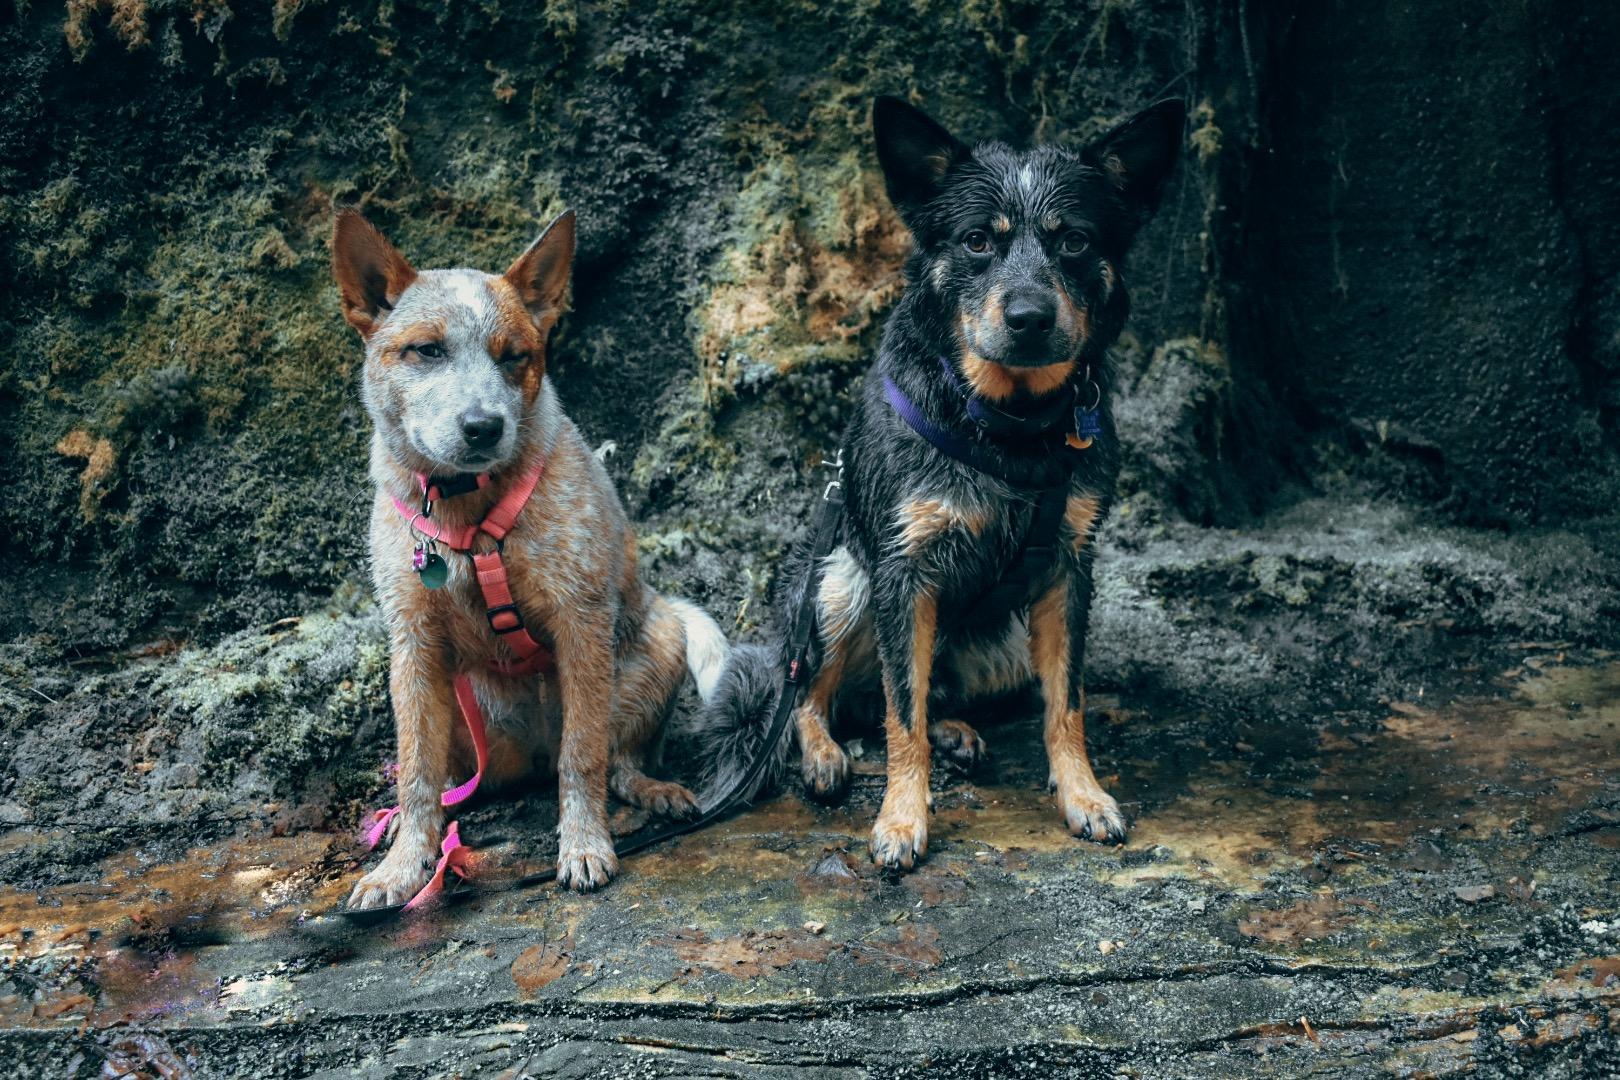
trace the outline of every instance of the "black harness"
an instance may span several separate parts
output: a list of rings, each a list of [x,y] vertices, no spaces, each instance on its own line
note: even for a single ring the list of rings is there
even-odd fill
[[[884,391],[890,406],[916,433],[948,457],[1035,496],[1033,515],[1016,555],[999,576],[976,599],[961,607],[956,623],[997,626],[1028,602],[1034,589],[1047,578],[1060,555],[1059,538],[1067,507],[1069,482],[1080,455],[1101,433],[1101,393],[1086,367],[1083,378],[1027,415],[1009,412],[972,393],[949,360],[941,356],[940,363],[951,385],[963,400],[964,411],[976,434],[971,439],[935,425],[890,377],[885,376]],[[1034,489],[1020,478],[1009,475],[981,445],[986,439],[1017,444],[1015,453],[1040,453],[1066,465],[1056,483]],[[1072,411],[1073,427],[1065,424]]]

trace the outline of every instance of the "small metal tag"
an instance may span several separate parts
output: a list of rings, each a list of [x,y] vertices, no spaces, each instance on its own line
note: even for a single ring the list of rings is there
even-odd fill
[[[425,588],[432,590],[445,586],[448,576],[448,566],[441,556],[424,545],[418,544],[413,552],[412,564]]]
[[[1101,434],[1101,428],[1100,411],[1095,408],[1076,408],[1075,413],[1075,432],[1079,438],[1083,440],[1095,438]]]

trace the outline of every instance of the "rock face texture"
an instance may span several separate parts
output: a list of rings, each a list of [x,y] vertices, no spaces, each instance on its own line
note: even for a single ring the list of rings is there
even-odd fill
[[[1538,4],[1480,13],[1465,3],[1400,8],[1174,3],[860,5],[284,4],[269,12],[121,0],[23,9],[1,30],[10,103],[0,119],[0,255],[10,287],[0,301],[8,347],[0,389],[0,452],[11,465],[0,527],[51,541],[16,547],[27,599],[5,613],[7,636],[40,632],[91,650],[174,629],[211,634],[301,612],[356,575],[365,426],[354,395],[357,348],[337,316],[324,247],[333,204],[360,203],[422,264],[503,265],[560,206],[577,207],[583,236],[574,312],[556,345],[554,370],[570,406],[593,438],[612,441],[638,511],[705,520],[698,546],[721,552],[769,548],[772,524],[729,520],[738,496],[837,438],[846,396],[898,286],[906,238],[882,196],[866,132],[872,94],[907,93],[968,137],[1079,142],[1158,95],[1183,94],[1194,106],[1185,164],[1129,270],[1136,311],[1122,355],[1144,424],[1126,486],[1171,515],[1231,523],[1275,504],[1282,479],[1310,484],[1349,472],[1468,521],[1557,523],[1612,507],[1616,490],[1616,160],[1611,138],[1617,15],[1602,6]]]
[[[1527,642],[1541,666],[1608,663],[1620,607],[1620,150],[1620,7],[1575,2],[1370,4],[1195,0],[541,3],[428,4],[413,0],[79,0],[16,7],[0,26],[0,444],[9,595],[0,613],[1,906],[26,913],[135,863],[166,896],[199,845],[283,836],[298,870],[264,902],[289,920],[353,870],[343,833],[388,787],[387,653],[364,580],[367,422],[357,397],[359,345],[341,319],[326,263],[333,206],[358,204],[420,265],[502,267],[565,205],[580,215],[574,307],[554,339],[549,367],[569,411],[604,452],[635,518],[649,578],[703,603],[741,637],[757,630],[774,564],[806,520],[821,451],[832,447],[900,279],[908,239],[884,198],[867,129],[874,94],[906,94],[965,138],[1081,143],[1161,95],[1185,96],[1192,112],[1183,164],[1125,271],[1135,310],[1117,355],[1125,462],[1117,511],[1103,535],[1089,680],[1120,707],[1172,718],[1141,737],[1096,730],[1151,838],[1174,826],[1174,754],[1208,744],[1234,775],[1267,761],[1255,821],[1318,789],[1363,805],[1388,794],[1325,783],[1334,754],[1392,732],[1389,703],[1476,699],[1519,684]],[[1414,940],[1457,944],[1443,971],[1408,980],[1424,950],[1368,960],[1385,934],[1338,941],[1332,962],[1367,978],[1459,995],[1381,1007],[1396,1058],[1421,1039],[1439,1063],[1547,1065],[1528,1015],[1570,1018],[1546,1052],[1565,1064],[1614,1044],[1608,929],[1601,898],[1615,879],[1613,739],[1546,700],[1546,745],[1590,738],[1595,782],[1542,809],[1551,842],[1480,810],[1482,866],[1538,851],[1568,895],[1490,927],[1491,954],[1437,923],[1451,908],[1424,900],[1409,917]],[[1184,903],[1364,919],[1306,895],[1343,844],[1328,832],[1250,844],[1241,891],[1172,895],[1158,913],[1166,945],[1131,978],[1190,977],[1204,955],[1174,933]],[[1221,1040],[1282,1038],[1272,1006],[1243,1007],[1225,1027],[1181,1024],[1184,1073],[1264,1071]],[[1533,958],[1549,979],[1593,957],[1604,1008],[1586,1014],[1543,987],[1491,981]],[[1071,974],[1050,980],[1053,1023],[1028,1036],[1033,1061],[1062,1058]],[[105,1058],[60,1033],[19,1037],[13,1048],[92,1069]],[[85,915],[106,936],[160,955],[169,937]],[[796,811],[758,826],[781,851],[810,845]],[[879,1024],[847,1066],[896,1073]],[[1063,890],[1098,895],[1064,850],[1045,853]],[[235,951],[219,978],[257,980],[286,958],[269,948],[259,971]],[[1609,719],[1615,686],[1606,666],[1580,701]],[[651,926],[673,956],[700,950],[678,924]],[[954,962],[984,943],[946,930],[938,950]],[[82,991],[94,999],[118,974],[85,961]],[[1038,762],[1022,762],[996,799],[1038,784]],[[1436,829],[1453,819],[1441,793],[1413,812]],[[1268,942],[1264,913],[1217,932]],[[570,1014],[583,1030],[619,1014],[586,1003]],[[1506,766],[1480,773],[1502,793],[1526,783]],[[1423,852],[1421,839],[1392,832],[1383,855]],[[599,956],[633,955],[641,942],[601,938]],[[818,827],[859,839],[854,819],[817,817]],[[1231,977],[1284,970],[1238,955]],[[1363,1021],[1348,1005],[1332,1013],[1346,1037]],[[587,933],[568,970],[593,972]],[[259,848],[222,858],[257,874]],[[918,996],[947,1003],[977,982]]]
[[[1616,249],[1620,229],[1620,157],[1599,126],[1615,116],[1601,89],[1620,75],[1620,56],[1603,44],[1620,38],[1620,12],[1610,6],[1536,4],[1486,10],[1459,2],[1417,5],[1301,5],[1278,31],[1265,124],[1268,146],[1251,185],[1249,281],[1276,283],[1251,313],[1261,321],[1267,382],[1310,414],[1312,428],[1381,447],[1404,468],[1406,490],[1439,500],[1451,514],[1493,524],[1560,519],[1613,507],[1620,326]]]

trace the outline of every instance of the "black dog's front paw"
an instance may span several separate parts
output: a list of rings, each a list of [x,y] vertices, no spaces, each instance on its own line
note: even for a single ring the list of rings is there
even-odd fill
[[[1098,787],[1090,791],[1059,792],[1059,803],[1069,832],[1076,837],[1102,843],[1123,843],[1127,837],[1128,830],[1125,818],[1116,800]]]

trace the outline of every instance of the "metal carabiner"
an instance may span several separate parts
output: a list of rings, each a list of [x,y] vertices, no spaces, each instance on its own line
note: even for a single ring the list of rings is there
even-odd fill
[[[843,459],[844,449],[840,445],[832,461],[828,461],[824,452],[818,466],[822,468],[837,468],[837,477],[826,484],[823,493],[823,500],[830,500],[832,492],[836,489],[841,491],[845,464]]]
[[[1084,379],[1085,386],[1091,391],[1092,397],[1091,404],[1082,407],[1087,411],[1094,411],[1100,406],[1101,398],[1101,388],[1092,378],[1090,365],[1086,365]]]

